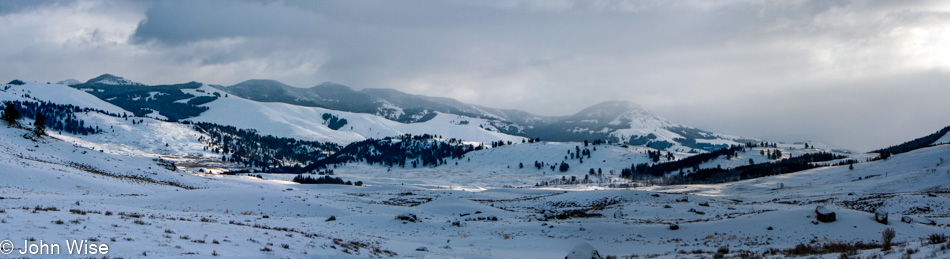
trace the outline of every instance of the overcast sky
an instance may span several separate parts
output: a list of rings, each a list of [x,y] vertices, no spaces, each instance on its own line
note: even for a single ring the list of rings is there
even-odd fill
[[[329,80],[356,88],[393,88],[411,93],[455,98],[465,102],[500,108],[520,109],[543,115],[565,115],[606,100],[631,100],[674,122],[721,133],[783,141],[814,140],[861,151],[886,146],[928,134],[950,124],[950,1],[762,1],[758,0],[692,1],[572,1],[550,0],[524,1],[356,1],[0,1],[0,80],[60,81],[71,77],[83,81],[107,72],[148,84],[191,82],[230,85],[249,79],[274,79],[294,86],[309,87]]]

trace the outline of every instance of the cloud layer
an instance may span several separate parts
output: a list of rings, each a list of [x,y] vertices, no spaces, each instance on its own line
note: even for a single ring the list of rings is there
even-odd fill
[[[950,4],[940,1],[769,1],[747,0],[720,1],[417,1],[82,1],[0,2],[0,35],[8,35],[0,44],[0,79],[55,81],[73,77],[82,80],[107,72],[150,84],[196,81],[227,85],[253,78],[273,79],[304,88],[329,80],[358,88],[393,88],[412,93],[452,97],[467,102],[502,108],[515,108],[546,115],[563,115],[604,100],[627,100],[638,102],[673,121],[713,131],[776,140],[818,140],[862,151],[888,145],[935,131],[950,123],[949,104],[950,47]]]

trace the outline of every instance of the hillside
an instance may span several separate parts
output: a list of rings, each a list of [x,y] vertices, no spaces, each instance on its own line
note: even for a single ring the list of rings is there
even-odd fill
[[[426,122],[443,113],[481,120],[479,125],[505,134],[555,141],[591,141],[599,139],[638,145],[645,145],[666,150],[692,150],[696,152],[704,152],[746,142],[742,138],[713,133],[673,123],[660,117],[638,105],[629,102],[617,101],[600,103],[568,116],[541,116],[518,110],[504,110],[463,103],[454,99],[407,94],[393,89],[366,88],[358,91],[343,85],[328,82],[308,88],[297,88],[272,80],[249,80],[230,86],[212,86],[231,95],[255,101],[283,103],[341,111],[376,115],[385,119],[409,124]]]
[[[950,207],[948,165],[941,163],[950,146],[929,147],[897,155],[885,160],[858,164],[854,170],[841,166],[723,184],[638,187],[633,189],[606,189],[606,184],[559,185],[542,188],[501,188],[509,184],[584,174],[586,166],[607,166],[615,160],[618,166],[648,159],[643,153],[647,148],[598,145],[581,167],[576,158],[567,172],[532,169],[527,162],[556,160],[583,145],[550,142],[507,145],[473,152],[444,166],[428,169],[387,171],[379,167],[356,163],[335,169],[336,175],[350,181],[363,181],[365,186],[303,185],[287,182],[293,175],[264,173],[263,178],[211,174],[169,169],[144,153],[115,154],[79,146],[55,136],[35,141],[19,137],[27,130],[0,127],[0,177],[9,180],[0,189],[5,204],[2,209],[6,224],[22,227],[8,229],[5,238],[13,240],[74,238],[109,244],[109,256],[196,256],[335,257],[561,257],[578,244],[588,243],[602,255],[680,257],[711,256],[728,245],[727,257],[773,250],[772,256],[789,257],[797,244],[824,244],[835,241],[875,243],[884,227],[895,228],[900,249],[919,249],[921,254],[947,255],[938,246],[919,241],[931,234],[946,232],[946,211]],[[816,205],[824,205],[838,214],[836,222],[819,223],[812,218]],[[886,226],[874,221],[873,211],[889,211],[891,222]],[[879,248],[856,251],[860,257],[881,253]],[[135,127],[157,127],[168,122],[135,123]],[[156,149],[155,153],[180,154],[186,150]],[[525,161],[526,168],[516,168],[515,162]],[[899,222],[905,216],[913,223]]]
[[[109,244],[112,257],[140,256],[389,257],[560,257],[584,242],[603,255],[650,257],[740,257],[752,254],[782,257],[813,255],[838,256],[819,247],[834,244],[850,248],[857,257],[880,254],[879,235],[884,228],[895,228],[900,249],[939,258],[947,252],[926,240],[931,234],[946,233],[950,203],[950,167],[944,163],[950,145],[927,146],[868,163],[872,155],[839,152],[820,144],[747,142],[736,152],[698,152],[679,139],[684,136],[702,143],[737,143],[742,140],[675,125],[632,104],[622,102],[604,103],[564,119],[567,126],[614,127],[622,133],[624,125],[648,125],[654,137],[639,145],[625,143],[536,141],[497,132],[486,119],[439,113],[424,122],[401,123],[374,115],[239,98],[206,85],[178,89],[182,104],[203,97],[218,97],[199,106],[208,110],[184,123],[135,116],[91,92],[54,84],[4,85],[0,95],[4,101],[59,103],[81,107],[62,112],[99,131],[88,134],[50,131],[48,137],[31,136],[32,119],[21,119],[21,128],[0,126],[0,177],[10,180],[0,187],[4,224],[21,227],[8,229],[6,240],[74,238]],[[623,171],[640,164],[655,165],[680,162],[700,154],[708,158],[694,167],[703,170],[728,170],[779,162],[790,158],[830,151],[846,158],[824,162],[812,161],[817,168],[719,184],[668,184],[677,176],[695,174],[692,170],[666,172],[650,180],[621,178]],[[301,167],[308,164],[354,185],[293,183],[296,174],[250,172],[280,165]],[[837,214],[837,221],[826,223],[815,221],[815,208],[820,205]],[[120,80],[94,84],[141,88],[150,87]],[[874,212],[888,213],[890,220],[886,225],[874,221]],[[340,146],[305,138],[343,141]],[[855,160],[857,164],[835,166],[846,159]],[[887,252],[892,258],[907,252]],[[653,146],[667,140],[672,146]]]

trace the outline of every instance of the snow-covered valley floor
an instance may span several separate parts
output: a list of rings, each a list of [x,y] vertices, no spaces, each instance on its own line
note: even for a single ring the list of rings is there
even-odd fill
[[[262,174],[264,178],[197,173],[162,166],[154,154],[170,152],[200,153],[198,147],[174,146],[141,152],[125,145],[101,152],[91,148],[96,143],[82,143],[67,136],[41,138],[35,141],[21,136],[27,131],[0,126],[0,239],[9,240],[16,246],[11,256],[17,256],[24,243],[60,244],[60,255],[68,254],[66,240],[78,240],[107,245],[109,257],[167,256],[172,257],[303,257],[528,258],[561,258],[579,244],[588,243],[602,255],[646,257],[711,257],[723,247],[729,247],[727,256],[753,255],[782,258],[790,255],[771,252],[793,248],[799,244],[824,244],[834,242],[879,242],[884,228],[896,229],[896,248],[883,253],[880,249],[861,250],[860,256],[882,255],[896,258],[910,254],[912,258],[949,258],[946,244],[930,244],[926,238],[932,234],[950,234],[950,167],[941,160],[950,157],[950,145],[937,146],[895,156],[887,160],[857,164],[854,171],[842,166],[723,184],[639,187],[632,189],[608,189],[594,185],[557,188],[501,188],[510,182],[483,179],[510,177],[504,173],[492,174],[436,168],[393,170],[369,166],[341,167],[336,176],[365,182],[364,186],[326,185],[303,185],[287,181],[294,176]],[[814,210],[822,204],[837,214],[836,222],[818,223]],[[888,225],[876,222],[874,211],[888,211]],[[503,172],[509,165],[482,165]],[[838,252],[821,256],[836,259]],[[528,184],[536,178],[518,180]],[[901,222],[903,216],[913,222]]]

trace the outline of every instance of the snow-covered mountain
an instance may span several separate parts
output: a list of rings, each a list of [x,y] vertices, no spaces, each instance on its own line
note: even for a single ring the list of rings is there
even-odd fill
[[[612,134],[623,143],[528,141],[523,137],[499,132],[491,119],[436,111],[425,120],[407,124],[373,114],[243,98],[201,83],[155,86],[136,85],[114,77],[73,86],[39,83],[0,85],[0,101],[19,107],[24,118],[13,127],[0,126],[0,212],[5,240],[13,240],[18,250],[24,242],[76,239],[108,244],[110,257],[164,256],[283,257],[364,257],[557,258],[575,252],[625,257],[677,258],[818,256],[823,258],[921,255],[930,258],[946,257],[947,212],[950,207],[950,165],[946,164],[950,128],[890,148],[890,157],[836,152],[834,161],[799,161],[791,158],[831,151],[809,143],[752,143],[675,124],[629,102],[605,102],[569,116],[545,119],[550,128],[526,128],[537,131],[570,129],[579,134]],[[267,165],[302,166],[324,156],[322,172],[357,184],[295,184],[293,174],[242,171],[262,169]],[[750,172],[763,168],[780,174],[716,184],[669,184],[669,180],[694,173],[688,170]],[[710,156],[689,169],[642,180],[619,177],[634,165],[683,163],[701,156]],[[691,153],[692,146],[701,144],[744,143],[743,147],[723,155]],[[880,251],[881,232],[888,227],[897,232],[894,250]],[[48,137],[33,134],[35,113],[45,112]],[[309,140],[362,141],[343,148]],[[836,213],[836,221],[817,221],[816,210]],[[792,172],[778,172],[794,166],[805,169]],[[96,131],[71,133],[77,127]],[[285,156],[287,152],[313,159]],[[297,138],[273,138],[262,134]]]
[[[437,134],[446,137],[482,142],[501,140],[518,140],[522,137],[556,141],[591,141],[598,140],[644,146],[665,150],[704,152],[752,141],[737,137],[712,133],[668,121],[636,104],[621,101],[607,102],[595,105],[569,116],[541,116],[522,111],[497,109],[463,103],[453,99],[407,94],[391,89],[364,89],[357,91],[341,84],[325,83],[309,88],[297,88],[272,80],[249,80],[230,86],[207,85],[195,82],[172,85],[147,86],[119,77],[107,74],[89,80],[85,83],[71,85],[127,110],[138,116],[146,116],[173,121],[185,120],[210,122],[260,130],[266,134],[310,140],[348,143],[364,139],[407,134]],[[328,114],[338,119],[345,119],[346,125],[331,127],[322,114]]]
[[[451,114],[483,119],[496,130],[508,134],[555,141],[609,140],[613,142],[625,142],[636,145],[648,145],[659,148],[692,149],[708,151],[743,142],[740,138],[716,134],[670,122],[636,104],[623,101],[613,101],[596,104],[570,116],[539,116],[524,111],[498,109],[463,103],[454,99],[407,94],[396,90],[368,88],[357,91],[343,85],[328,82],[309,88],[297,88],[272,80],[249,80],[232,86],[214,86],[222,91],[251,100],[267,102],[277,102],[359,113],[374,114],[390,120],[409,123],[423,122],[432,118],[436,113]]]
[[[102,84],[124,86],[145,86],[143,84],[126,79],[122,77],[116,76],[109,74],[104,74],[89,80],[84,84]]]

